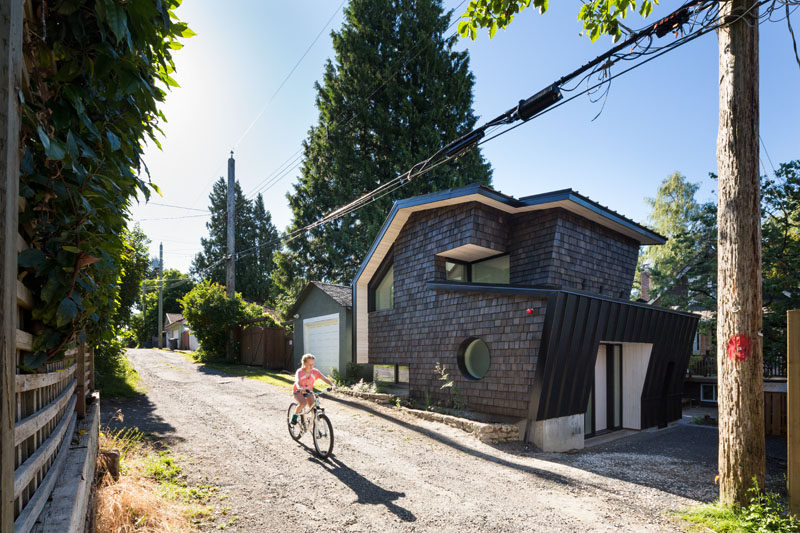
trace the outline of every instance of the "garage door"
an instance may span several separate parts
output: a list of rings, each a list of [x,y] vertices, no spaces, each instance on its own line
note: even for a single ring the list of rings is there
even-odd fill
[[[316,358],[315,367],[328,376],[333,368],[339,369],[339,314],[333,314],[304,320],[303,327],[303,345],[306,353],[312,353]]]

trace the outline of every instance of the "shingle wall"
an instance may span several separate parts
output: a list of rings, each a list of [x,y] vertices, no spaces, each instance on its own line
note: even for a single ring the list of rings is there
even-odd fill
[[[409,218],[394,244],[394,305],[392,309],[369,313],[369,362],[376,364],[408,364],[411,395],[422,400],[426,391],[432,400],[447,400],[449,393],[440,391],[441,382],[433,370],[438,361],[446,366],[470,409],[483,412],[518,417],[526,417],[545,313],[546,299],[527,296],[432,291],[425,288],[425,282],[444,279],[444,260],[435,254],[470,243],[509,252],[511,257],[511,283],[526,285],[546,284],[555,287],[579,289],[582,281],[586,290],[604,288],[604,292],[630,290],[638,247],[636,243],[561,209],[510,215],[477,203],[473,203],[440,209],[417,212]],[[479,337],[488,345],[491,356],[490,370],[482,380],[469,380],[458,370],[457,357],[460,346],[470,337]]]

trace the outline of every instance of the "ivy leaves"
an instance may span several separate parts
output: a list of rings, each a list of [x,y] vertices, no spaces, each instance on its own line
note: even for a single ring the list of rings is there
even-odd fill
[[[186,25],[176,19],[174,12],[181,0],[119,2],[115,0],[64,0],[51,7],[41,2],[42,18],[28,20],[29,37],[25,55],[31,82],[21,99],[23,119],[20,193],[27,201],[19,219],[32,246],[18,257],[22,281],[39,298],[26,329],[34,333],[34,353],[27,357],[24,366],[33,369],[43,361],[59,357],[78,332],[85,330],[92,341],[109,334],[108,321],[116,302],[122,259],[128,251],[125,242],[129,204],[140,195],[146,198],[158,188],[140,175],[142,148],[147,138],[157,142],[158,122],[165,118],[157,106],[164,100],[166,87],[178,85],[169,75],[175,71],[171,53],[182,46],[177,40],[193,35]]]

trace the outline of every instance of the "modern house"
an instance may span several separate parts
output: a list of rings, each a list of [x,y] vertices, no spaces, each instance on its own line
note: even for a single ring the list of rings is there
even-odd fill
[[[445,365],[470,410],[521,420],[521,436],[543,450],[556,451],[583,448],[584,438],[620,428],[640,429],[664,425],[681,417],[681,389],[697,323],[697,316],[628,301],[640,246],[664,244],[666,238],[569,189],[515,199],[483,186],[473,185],[397,201],[353,280],[356,358],[359,363],[408,365],[411,397],[448,398],[433,370],[437,362]]]
[[[197,339],[191,332],[185,318],[180,313],[165,313],[164,329],[165,341],[164,345],[166,348],[184,350],[196,350],[200,347]]]
[[[344,375],[348,363],[353,362],[352,339],[352,287],[312,281],[307,284],[288,313],[294,324],[293,355],[295,368],[299,368],[301,358],[304,353],[313,353],[316,358],[316,367],[325,374],[329,374],[332,367]]]

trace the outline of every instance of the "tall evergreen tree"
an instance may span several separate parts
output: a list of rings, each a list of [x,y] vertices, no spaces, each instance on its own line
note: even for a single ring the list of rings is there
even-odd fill
[[[311,128],[304,144],[304,161],[298,183],[288,197],[294,218],[289,230],[300,228],[395,177],[474,127],[476,118],[472,110],[474,78],[469,69],[468,52],[453,50],[457,37],[445,35],[450,22],[450,13],[444,14],[441,0],[350,0],[342,28],[332,34],[335,59],[326,63],[322,82],[316,84],[319,122]],[[301,278],[349,283],[396,199],[473,183],[490,184],[491,170],[478,150],[473,150],[457,161],[444,165],[360,210],[288,243],[276,259],[276,280],[288,300],[302,284]]]
[[[235,248],[237,255],[235,270],[236,274],[236,290],[241,293],[244,299],[251,302],[264,303],[271,300],[272,286],[271,276],[273,268],[272,256],[278,245],[278,232],[271,220],[271,214],[266,210],[261,194],[253,202],[245,197],[237,180],[234,191],[235,201],[235,222],[234,226]],[[198,253],[192,263],[191,271],[195,276],[224,285],[226,276],[226,263],[223,259],[227,252],[227,181],[221,177],[214,185],[209,197],[211,217],[206,226],[210,235],[206,238],[201,238],[202,252]]]

